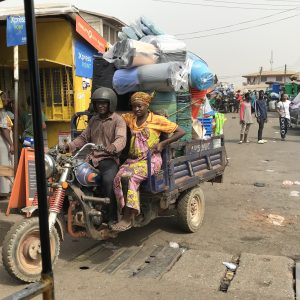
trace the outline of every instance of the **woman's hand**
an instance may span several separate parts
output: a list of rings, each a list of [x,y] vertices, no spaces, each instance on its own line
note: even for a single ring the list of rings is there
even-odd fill
[[[159,153],[163,151],[161,150],[163,150],[165,146],[163,142],[161,142],[157,144],[153,147],[153,152],[159,152]]]

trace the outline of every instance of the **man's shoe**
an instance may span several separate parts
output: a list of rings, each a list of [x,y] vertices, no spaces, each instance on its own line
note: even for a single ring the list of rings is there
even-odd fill
[[[264,140],[260,140],[256,143],[260,144],[264,144]]]
[[[244,141],[239,141],[238,144],[242,144],[243,142]]]

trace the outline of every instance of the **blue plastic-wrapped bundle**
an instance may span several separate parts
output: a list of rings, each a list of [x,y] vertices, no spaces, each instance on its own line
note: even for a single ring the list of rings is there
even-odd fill
[[[196,89],[199,90],[206,90],[214,84],[214,75],[212,72],[208,67],[206,63],[205,63],[201,60],[194,60],[192,64],[190,75],[190,79],[191,87]]]
[[[122,27],[122,32],[128,36],[128,38],[135,40],[139,40],[139,38],[136,34],[135,30],[128,26],[124,26],[126,27]]]
[[[140,22],[151,30],[151,32],[155,35],[161,35],[165,33],[159,28],[150,20],[144,16],[143,15],[140,19]]]
[[[133,68],[131,69],[122,69],[118,70],[114,73],[113,80],[113,87],[118,94],[121,95],[126,94],[126,93],[140,90],[140,83],[138,77],[138,73],[137,68]]]

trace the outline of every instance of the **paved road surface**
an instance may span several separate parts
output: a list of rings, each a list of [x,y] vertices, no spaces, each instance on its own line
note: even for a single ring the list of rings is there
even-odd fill
[[[300,191],[300,186],[295,184],[284,188],[282,184],[284,180],[300,181],[299,167],[300,163],[300,130],[294,129],[290,131],[285,142],[280,141],[278,120],[271,115],[266,126],[264,138],[268,140],[268,144],[260,145],[256,143],[257,126],[255,123],[250,130],[250,144],[237,144],[239,133],[238,119],[236,114],[228,114],[225,129],[229,165],[225,172],[224,184],[204,184],[203,188],[206,198],[206,211],[204,223],[197,234],[184,234],[177,228],[175,217],[167,217],[156,220],[144,228],[139,228],[120,234],[117,239],[105,242],[97,242],[89,240],[76,240],[69,238],[63,243],[60,257],[55,269],[56,299],[63,299],[187,299],[269,299],[282,300],[295,298],[293,269],[300,256],[300,243],[299,239],[300,225],[300,197],[289,196],[292,191]],[[26,287],[10,278],[0,264],[0,296],[2,297]],[[230,276],[222,262],[239,261],[238,268],[226,293],[219,291],[222,278]],[[6,218],[2,213],[0,217],[0,246],[5,233],[17,217]],[[280,227],[273,215],[278,215],[284,218]],[[171,248],[168,242],[175,242],[181,245],[179,249]],[[254,187],[255,182],[264,183],[265,187]]]

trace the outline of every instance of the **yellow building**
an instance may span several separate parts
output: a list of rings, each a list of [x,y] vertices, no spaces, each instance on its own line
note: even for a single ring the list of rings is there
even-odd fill
[[[37,25],[38,57],[39,61],[41,90],[43,109],[46,116],[48,143],[49,148],[58,143],[58,135],[70,132],[70,120],[75,112],[86,110],[89,106],[91,91],[91,70],[92,62],[91,57],[94,53],[99,55],[105,51],[106,43],[114,44],[117,40],[117,35],[124,23],[115,18],[96,13],[79,10],[72,5],[36,5]],[[14,99],[13,58],[13,47],[7,47],[6,36],[7,17],[24,15],[20,8],[10,8],[6,10],[1,8],[0,17],[0,89],[7,92],[10,98]],[[18,46],[20,75],[19,80],[19,113],[27,107],[26,99],[30,93],[27,53],[26,45]]]

